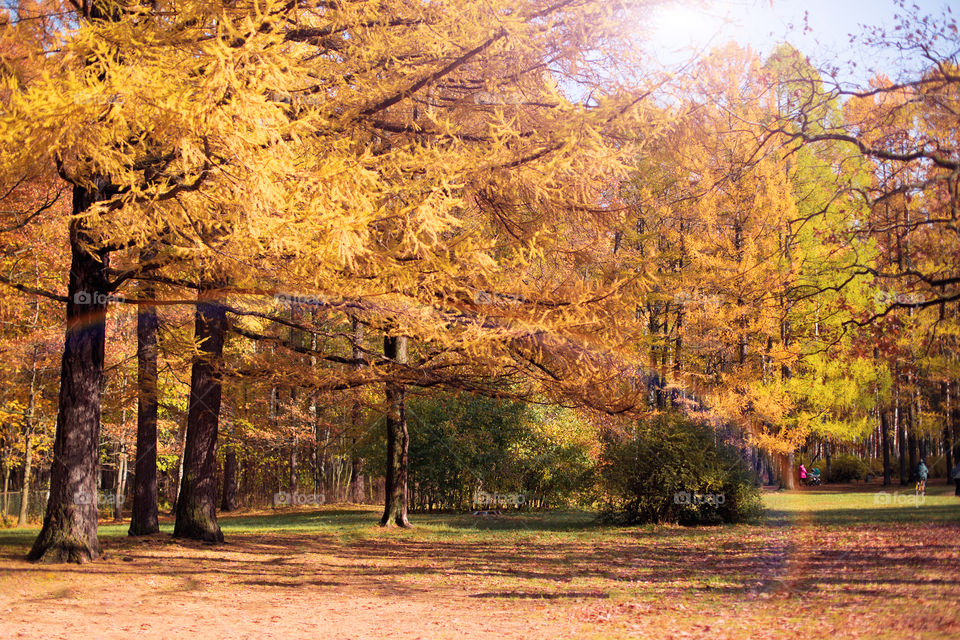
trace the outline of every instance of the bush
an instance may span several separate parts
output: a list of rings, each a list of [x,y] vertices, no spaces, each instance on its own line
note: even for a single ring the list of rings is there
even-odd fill
[[[486,494],[524,495],[524,502],[515,508],[549,508],[581,502],[581,496],[592,488],[596,431],[569,409],[532,405],[469,394],[436,393],[432,395],[410,398],[406,409],[410,428],[409,473],[410,507],[414,511],[465,510],[477,506],[474,500],[481,491]],[[381,451],[368,456],[376,460],[386,459]]]
[[[758,518],[761,512],[760,495],[748,466],[734,447],[717,443],[716,433],[707,426],[676,417],[663,417],[651,422],[636,424],[634,432],[629,434],[611,434],[606,438],[598,470],[602,518],[608,521],[624,524],[663,523],[668,522],[686,525],[702,525],[750,521]]]
[[[837,455],[832,458],[831,471],[831,482],[850,482],[856,480],[863,480],[870,471],[869,467],[865,461],[853,455]],[[882,477],[882,469],[880,474]]]

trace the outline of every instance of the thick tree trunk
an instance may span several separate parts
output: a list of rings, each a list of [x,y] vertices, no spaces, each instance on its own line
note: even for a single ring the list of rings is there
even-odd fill
[[[236,510],[237,506],[237,487],[238,465],[235,444],[231,444],[225,449],[224,464],[223,493],[222,492],[221,511],[228,512]]]
[[[70,240],[72,259],[68,288],[66,332],[62,362],[58,412],[51,470],[50,491],[42,529],[28,556],[31,560],[47,562],[81,562],[97,559],[101,553],[97,537],[97,459],[100,425],[100,399],[103,370],[109,255],[106,251],[90,252],[88,238],[76,218],[71,224]],[[79,214],[104,195],[101,191],[88,191],[75,186],[73,200],[73,212]]]
[[[777,457],[779,463],[780,479],[780,489],[793,490],[797,488],[796,478],[794,468],[794,451],[787,454],[778,454]]]
[[[226,329],[225,308],[214,300],[203,300],[209,292],[201,291],[197,306],[195,335],[200,351],[192,366],[191,387],[183,462],[183,470],[177,504],[174,536],[213,542],[223,542],[223,536],[216,519],[217,493],[217,472],[216,449],[222,385],[219,377]]]
[[[889,414],[885,411],[881,410],[881,430],[883,469],[883,486],[889,486],[892,481],[892,473],[890,455]]]
[[[132,513],[129,536],[147,535],[159,532],[158,509],[157,464],[158,371],[158,352],[157,335],[159,323],[153,300],[155,293],[151,286],[141,284],[141,293],[144,303],[139,306],[137,319],[138,401],[138,418]],[[151,254],[143,254],[141,261],[151,258]]]
[[[390,526],[411,527],[407,518],[408,506],[407,477],[409,441],[405,413],[405,389],[403,384],[387,383],[385,391],[387,406],[386,424],[387,438],[387,452],[385,484],[385,507],[380,526]],[[387,336],[384,340],[384,355],[400,363],[405,363],[407,354],[407,338],[401,336],[395,337]]]

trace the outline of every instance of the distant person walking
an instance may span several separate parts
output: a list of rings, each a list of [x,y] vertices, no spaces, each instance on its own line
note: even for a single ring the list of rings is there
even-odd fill
[[[799,474],[800,480],[802,485],[806,484],[807,476],[807,471],[804,465],[801,462],[799,469]]]
[[[925,494],[925,485],[929,472],[924,460],[921,460],[917,467],[917,477],[918,479],[916,487],[916,494]]]
[[[960,496],[960,462],[958,462],[953,468],[951,472],[951,477],[955,484],[955,496]]]

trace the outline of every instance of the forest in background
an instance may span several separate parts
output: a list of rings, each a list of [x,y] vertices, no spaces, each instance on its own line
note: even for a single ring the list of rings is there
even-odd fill
[[[941,476],[953,465],[960,425],[957,335],[960,283],[957,25],[951,14],[928,17],[905,8],[896,31],[864,33],[863,46],[892,47],[924,63],[921,75],[846,88],[788,44],[762,54],[730,44],[701,56],[675,74],[651,66],[638,42],[652,2],[421,2],[214,3],[20,2],[8,7],[0,41],[3,81],[0,116],[0,279],[7,293],[0,301],[0,466],[5,492],[50,492],[34,558],[96,558],[96,514],[122,505],[134,532],[154,531],[160,506],[176,511],[178,536],[219,539],[216,512],[311,494],[310,501],[385,502],[384,523],[406,524],[406,509],[471,508],[478,493],[529,493],[540,507],[594,500],[604,447],[660,413],[678,413],[708,424],[742,451],[760,478],[793,487],[795,464],[859,459],[886,482],[907,482],[921,457]]]

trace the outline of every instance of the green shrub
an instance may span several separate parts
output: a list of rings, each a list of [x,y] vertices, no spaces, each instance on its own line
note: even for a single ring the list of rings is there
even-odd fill
[[[761,513],[760,495],[748,466],[734,447],[717,443],[716,433],[707,426],[676,417],[662,417],[650,422],[636,424],[632,433],[607,435],[598,468],[601,514],[605,520],[625,524],[658,523],[672,522],[687,525],[720,524],[755,520]]]
[[[833,457],[831,467],[832,482],[847,482],[863,480],[870,471],[870,468],[866,462],[858,457],[851,455],[842,454]]]
[[[596,430],[570,410],[488,398],[470,393],[440,393],[408,399],[406,408],[410,433],[408,478],[411,511],[470,510],[481,491],[485,494],[525,495],[522,508],[549,508],[582,502],[581,495],[592,489]],[[386,459],[381,450],[368,456],[376,461]]]

